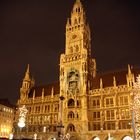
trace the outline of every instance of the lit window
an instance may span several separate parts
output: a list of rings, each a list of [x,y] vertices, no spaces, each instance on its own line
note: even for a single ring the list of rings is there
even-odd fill
[[[129,109],[122,109],[121,112],[121,119],[126,119],[130,118],[130,113]]]
[[[115,122],[106,122],[104,125],[104,129],[107,130],[115,130]]]
[[[93,112],[93,120],[100,120],[100,112],[99,111],[97,112]]]
[[[119,98],[119,102],[120,106],[127,105],[128,105],[128,96],[120,96]]]
[[[94,108],[99,108],[100,106],[100,99],[93,99],[93,104],[92,104]]]
[[[114,101],[112,97],[110,98],[106,98],[105,101],[106,107],[109,107],[114,106]]]
[[[106,120],[111,120],[115,119],[115,115],[114,110],[107,110],[106,113]]]

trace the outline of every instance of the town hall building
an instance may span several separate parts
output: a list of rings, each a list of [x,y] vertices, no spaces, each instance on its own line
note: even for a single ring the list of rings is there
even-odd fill
[[[36,132],[38,139],[54,139],[52,138],[60,139],[64,136],[67,140],[67,133],[71,140],[108,140],[108,136],[113,140],[132,140],[133,136],[131,103],[132,99],[131,94],[136,77],[140,71],[139,69],[131,69],[130,64],[126,70],[120,71],[116,71],[109,73],[101,74],[97,72],[96,63],[96,59],[91,57],[92,50],[91,49],[91,33],[89,25],[86,19],[85,11],[82,4],[80,0],[76,0],[71,13],[71,17],[67,19],[65,35],[66,35],[66,41],[64,53],[60,57],[60,71],[59,78],[58,82],[52,83],[45,85],[36,85],[35,80],[31,78],[29,64],[28,66],[20,90],[20,98],[17,103],[18,107],[25,105],[28,111],[26,118],[26,123],[25,127],[21,130],[21,137],[33,138]],[[19,133],[18,125],[15,125],[15,134]],[[18,122],[18,111],[16,117]]]

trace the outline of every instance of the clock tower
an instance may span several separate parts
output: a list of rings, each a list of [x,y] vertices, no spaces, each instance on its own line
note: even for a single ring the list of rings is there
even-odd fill
[[[91,58],[91,40],[90,29],[88,24],[86,20],[86,16],[82,4],[80,0],[76,0],[73,7],[71,14],[71,18],[67,18],[66,31],[65,53],[61,54],[60,61],[60,96],[64,97],[62,108],[63,106],[62,116],[62,120],[65,130],[65,132],[74,133],[79,133],[79,132],[83,134],[87,132],[88,130],[88,119],[87,115],[88,103],[87,105],[88,99],[87,101],[88,92],[92,86],[92,80],[96,75],[96,60]]]

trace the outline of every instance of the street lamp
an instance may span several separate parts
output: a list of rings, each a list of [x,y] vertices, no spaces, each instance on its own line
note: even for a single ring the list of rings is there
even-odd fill
[[[38,139],[37,138],[37,134],[35,132],[34,136],[34,140]]]
[[[12,140],[14,135],[12,134],[14,133],[10,133],[9,138],[11,140]]]
[[[62,128],[64,128],[63,124],[62,123],[62,110],[63,104],[64,96],[60,96],[59,99],[60,97],[60,106],[59,111],[60,115],[59,113],[60,117],[59,118],[59,123],[57,127],[59,128],[58,133],[58,137],[61,139],[59,140],[63,139],[62,136],[63,138],[62,132]]]

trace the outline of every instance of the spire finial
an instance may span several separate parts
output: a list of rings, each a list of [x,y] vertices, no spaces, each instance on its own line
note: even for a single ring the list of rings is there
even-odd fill
[[[42,90],[42,100],[44,97],[44,87]]]
[[[113,78],[113,86],[116,87],[116,79],[114,75]]]
[[[33,95],[33,101],[35,98],[35,90],[34,88]]]
[[[100,89],[104,88],[103,87],[103,82],[101,77],[100,79]]]
[[[76,2],[80,2],[80,0],[76,0]]]
[[[30,67],[28,63],[27,68],[25,75],[25,78],[23,79],[29,80],[30,78],[30,69],[29,71]]]
[[[28,63],[27,68],[27,69],[26,73],[30,73],[29,72],[30,65]]]
[[[131,69],[129,63],[128,66],[128,74],[131,74]]]
[[[54,87],[52,87],[51,94],[51,98],[55,97],[54,96]]]

